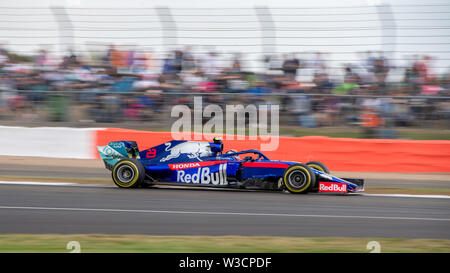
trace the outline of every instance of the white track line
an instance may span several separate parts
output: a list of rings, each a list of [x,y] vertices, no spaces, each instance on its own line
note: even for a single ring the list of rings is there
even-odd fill
[[[374,216],[337,215],[321,215],[287,214],[263,213],[241,212],[218,212],[196,211],[187,211],[165,210],[148,210],[126,209],[113,209],[91,208],[68,208],[46,207],[36,207],[14,206],[0,206],[0,209],[21,210],[39,210],[62,211],[94,212],[130,213],[153,213],[176,214],[187,214],[210,215],[220,215],[243,216],[258,216],[291,217],[300,217],[323,218],[336,218],[359,219],[395,220],[405,220],[428,221],[450,221],[450,219],[442,218],[427,218],[405,217]]]
[[[100,184],[85,184],[65,182],[46,182],[24,181],[0,181],[0,185],[19,185],[42,186],[61,186],[84,187],[106,187],[110,188],[111,186]],[[351,193],[350,195],[360,196],[377,197],[393,197],[420,198],[443,199],[450,199],[450,195],[425,195],[403,194],[377,194],[355,193]],[[158,188],[181,188],[192,189],[192,187],[185,186],[179,185],[162,185]],[[206,188],[210,190],[212,189],[219,190],[227,190],[227,188]],[[246,190],[249,191],[258,191],[256,190]]]
[[[86,184],[67,182],[46,182],[26,181],[0,181],[0,185],[14,185],[35,186],[56,186],[83,187],[103,187],[110,188],[114,187],[113,185],[97,184]]]
[[[73,186],[82,185],[77,183],[61,182],[45,182],[27,181],[0,181],[0,184],[9,185],[26,185],[49,186]]]
[[[399,197],[418,198],[425,198],[444,199],[450,199],[450,196],[448,195],[423,195],[405,194],[370,194],[360,193],[362,194],[357,194],[362,196],[383,197]]]

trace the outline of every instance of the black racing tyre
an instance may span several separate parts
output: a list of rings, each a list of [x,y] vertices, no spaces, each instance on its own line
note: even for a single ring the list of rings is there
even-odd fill
[[[305,164],[307,165],[311,168],[328,174],[330,173],[327,167],[322,162],[316,161],[310,161]],[[319,190],[319,185],[315,185],[311,190],[313,192],[318,192]],[[316,177],[316,181],[318,181],[318,174]]]
[[[142,163],[135,159],[130,158],[122,159],[115,164],[112,173],[112,177],[113,181],[118,187],[123,188],[136,188],[143,184],[145,177],[145,169]]]
[[[315,169],[322,172],[329,174],[330,173],[328,167],[327,169],[326,165],[321,162],[317,161],[310,161],[306,163],[306,165],[313,169]]]
[[[299,163],[289,166],[285,171],[283,177],[283,183],[285,187],[289,192],[298,194],[302,193],[306,193],[312,189],[315,185],[316,178],[314,173],[311,168],[304,164]]]

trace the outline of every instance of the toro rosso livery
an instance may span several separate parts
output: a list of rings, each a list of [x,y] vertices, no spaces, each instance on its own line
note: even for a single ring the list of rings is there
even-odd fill
[[[364,191],[364,181],[360,179],[343,179],[330,175],[326,166],[320,162],[314,161],[303,163],[271,160],[258,150],[247,150],[238,152],[231,150],[223,153],[223,142],[216,137],[213,142],[185,141],[174,140],[140,151],[135,141],[123,141],[111,142],[106,146],[97,147],[107,169],[111,171],[113,181],[119,188],[132,188],[157,184],[169,184],[250,189],[286,190],[292,193],[325,192],[335,192],[342,193]]]

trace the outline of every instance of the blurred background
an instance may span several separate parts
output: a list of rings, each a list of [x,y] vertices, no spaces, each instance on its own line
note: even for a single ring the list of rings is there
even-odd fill
[[[450,3],[445,1],[399,1],[353,0],[340,2],[320,0],[314,2],[285,0],[275,1],[216,1],[126,1],[87,1],[81,0],[57,1],[3,0],[0,5],[0,125],[88,127],[92,126],[134,128],[150,130],[168,130],[171,124],[170,113],[172,105],[193,103],[193,95],[203,95],[203,104],[280,104],[280,132],[284,135],[319,134],[324,135],[375,138],[449,139],[450,118]]]

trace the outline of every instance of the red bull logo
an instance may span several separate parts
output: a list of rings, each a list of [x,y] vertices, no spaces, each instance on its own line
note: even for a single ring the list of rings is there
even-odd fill
[[[219,164],[218,172],[212,172],[210,167],[205,167],[196,169],[196,171],[188,173],[187,171],[183,170],[177,170],[177,182],[185,183],[202,184],[224,185],[228,185],[227,179],[227,175],[226,170],[227,164]]]
[[[347,191],[347,184],[343,183],[322,182],[321,182],[319,184],[319,191],[322,192],[333,192],[346,193]]]

